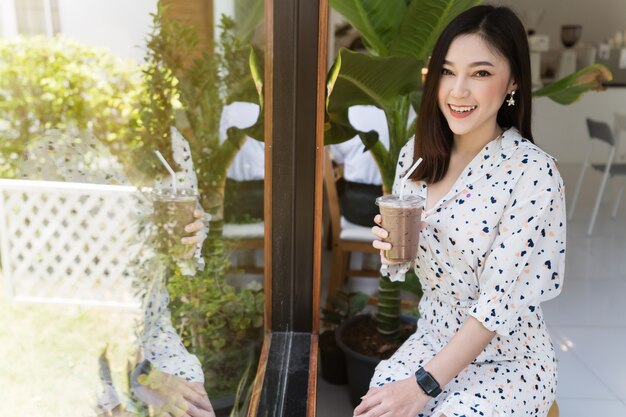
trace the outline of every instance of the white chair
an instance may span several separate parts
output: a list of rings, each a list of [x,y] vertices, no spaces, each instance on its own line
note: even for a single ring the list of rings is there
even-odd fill
[[[223,223],[223,236],[227,250],[233,252],[242,251],[262,251],[264,247],[264,222],[256,222],[258,223],[240,224]],[[248,274],[263,274],[264,269],[263,266],[258,266],[255,261],[255,265],[232,265],[229,272],[242,272]]]
[[[587,233],[592,234],[595,222],[606,185],[609,177],[620,176],[626,176],[626,163],[616,163],[615,158],[619,137],[622,131],[626,131],[626,115],[615,115],[615,135],[608,123],[594,120],[588,118],[586,119],[590,141],[588,146],[588,150],[580,173],[569,212],[568,219],[572,219],[577,201],[581,190],[582,184],[586,171],[589,166],[598,171],[603,172],[603,177],[596,198]],[[593,140],[597,140],[609,144],[609,153],[605,164],[590,164],[589,160],[594,145]],[[623,193],[623,184],[619,191],[612,213],[612,217],[615,218]]]
[[[378,254],[379,250],[375,249],[372,245],[374,238],[370,228],[351,223],[341,216],[339,200],[336,184],[337,177],[327,150],[325,154],[324,181],[329,205],[332,248],[331,272],[328,290],[328,295],[332,296],[343,286],[347,277],[356,276],[379,278],[380,274],[379,270],[363,269],[358,270],[350,268],[350,255],[354,252],[371,253]]]

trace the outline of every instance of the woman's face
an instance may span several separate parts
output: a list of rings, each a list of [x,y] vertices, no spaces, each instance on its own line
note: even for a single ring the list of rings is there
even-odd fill
[[[497,113],[508,93],[516,89],[516,85],[511,78],[510,66],[506,58],[492,51],[481,37],[475,34],[458,36],[451,44],[446,56],[441,75],[438,93],[438,102],[440,110],[444,115],[454,135],[458,138],[466,136],[482,140],[495,132],[497,128],[496,123]]]

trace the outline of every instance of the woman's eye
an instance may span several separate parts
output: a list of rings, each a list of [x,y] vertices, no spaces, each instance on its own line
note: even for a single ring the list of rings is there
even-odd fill
[[[444,67],[441,71],[441,75],[451,75],[452,73],[451,71],[445,68]]]
[[[485,77],[491,75],[488,71],[484,70],[483,70],[475,72],[477,73],[474,74],[479,77]]]

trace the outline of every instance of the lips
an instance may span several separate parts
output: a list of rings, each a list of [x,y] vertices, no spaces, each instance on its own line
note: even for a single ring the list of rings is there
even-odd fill
[[[476,106],[459,106],[448,104],[448,107],[452,116],[456,118],[465,118],[474,112],[473,111],[478,107]]]

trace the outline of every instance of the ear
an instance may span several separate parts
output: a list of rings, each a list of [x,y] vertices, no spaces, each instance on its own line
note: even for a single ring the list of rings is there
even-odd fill
[[[517,82],[516,84],[515,80],[511,80],[509,83],[507,90],[508,93],[510,93],[510,92],[518,89]]]

